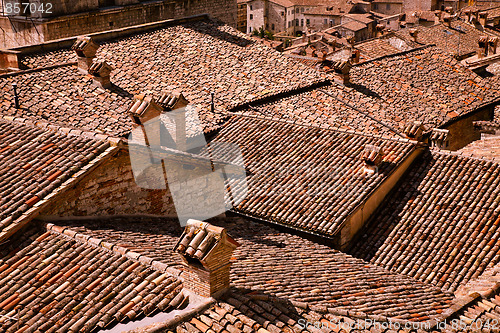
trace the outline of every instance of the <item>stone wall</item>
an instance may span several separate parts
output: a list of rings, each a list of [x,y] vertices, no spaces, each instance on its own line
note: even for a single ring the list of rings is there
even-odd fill
[[[174,19],[206,13],[236,28],[237,14],[237,5],[236,0],[189,0],[155,1],[146,3],[134,4],[135,0],[115,0],[116,7],[102,8],[103,4],[110,1],[94,0],[58,0],[53,2],[53,14],[32,15],[32,18],[15,17],[0,17],[0,48],[10,48],[39,43],[57,39],[104,31],[169,19]]]
[[[449,130],[449,139],[450,145],[449,150],[457,150],[462,148],[472,142],[481,139],[481,135],[480,131],[476,130],[473,125],[473,121],[488,120],[493,119],[494,106],[489,106],[491,107],[486,107],[481,110],[466,117],[456,121],[452,123],[445,127],[445,128]]]
[[[117,154],[106,161],[89,175],[80,181],[76,187],[68,191],[64,197],[56,200],[43,211],[41,215],[52,216],[101,216],[121,214],[150,214],[172,216],[176,215],[172,199],[168,190],[153,190],[140,188],[136,185],[132,171],[128,151],[121,150]]]

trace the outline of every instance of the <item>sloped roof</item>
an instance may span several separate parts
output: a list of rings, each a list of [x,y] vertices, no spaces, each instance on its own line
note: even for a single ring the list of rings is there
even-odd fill
[[[414,43],[394,35],[390,36],[387,36],[376,38],[356,44],[355,47],[357,49],[361,52],[360,56],[362,61],[364,61],[376,58],[390,55],[398,53],[404,51],[408,51],[412,49],[414,45]]]
[[[235,144],[241,149],[247,173],[248,193],[235,210],[264,220],[323,235],[334,236],[349,216],[368,196],[416,147],[406,140],[399,141],[354,134],[250,117],[233,116],[212,140]],[[361,154],[367,144],[386,147],[387,154],[377,174],[372,176],[364,175]],[[221,157],[224,160],[226,152],[220,151]]]
[[[463,155],[469,155],[480,158],[485,158],[497,161],[500,161],[500,136],[495,137],[487,137],[483,139],[472,142],[458,151],[462,153]]]
[[[405,274],[447,290],[453,291],[466,282],[479,276],[484,270],[500,261],[499,251],[500,223],[500,165],[486,160],[474,159],[453,154],[436,152],[427,152],[412,168],[399,187],[382,205],[380,211],[374,214],[365,231],[350,253],[394,272]]]
[[[393,108],[388,108],[383,121],[392,122],[403,122],[418,121],[435,126],[440,126],[458,117],[473,111],[483,105],[498,101],[500,96],[500,88],[494,81],[482,78],[436,47],[426,47],[354,65],[350,73],[351,86],[364,93],[387,102]]]
[[[267,295],[310,310],[348,315],[348,313],[367,316],[379,316],[378,320],[388,317],[419,321],[424,321],[446,309],[451,303],[453,296],[434,287],[403,275],[395,274],[330,248],[292,234],[282,232],[264,224],[240,217],[229,217],[222,219],[215,218],[208,220],[210,224],[225,228],[230,236],[240,244],[233,254],[231,269],[231,281],[234,293],[241,295]],[[97,219],[53,222],[61,226],[66,226],[83,234],[121,244],[137,253],[144,254],[151,258],[156,257],[168,266],[174,266],[172,248],[161,244],[175,244],[182,231],[176,220],[165,218],[126,218],[122,217]],[[258,316],[253,316],[251,311],[245,314],[257,321]]]
[[[109,143],[105,141],[84,138],[75,133],[64,134],[53,131],[6,120],[0,118],[0,239],[20,225],[23,214],[27,214],[36,204],[52,193],[67,180],[83,167],[94,160],[109,147]]]
[[[158,97],[164,93],[182,92],[191,105],[197,105],[203,127],[208,131],[216,129],[222,119],[220,112],[249,101],[310,85],[324,80],[320,73],[274,51],[232,28],[207,20],[199,20],[177,25],[174,20],[169,27],[137,34],[129,37],[103,42],[97,53],[97,60],[104,60],[116,69],[111,73],[112,90],[97,90],[86,76],[69,67],[47,69],[36,73],[19,73],[0,78],[0,89],[6,97],[0,103],[4,113],[19,116],[64,123],[67,127],[86,128],[119,136],[130,129],[130,123],[125,114],[135,95],[145,93]],[[76,54],[70,49],[22,56],[22,62],[29,68],[53,65],[58,62],[77,61]],[[11,83],[19,79],[20,95],[26,109],[15,110],[12,106],[12,92]],[[211,92],[215,93],[215,114],[210,111]],[[96,114],[89,113],[96,108]]]
[[[0,316],[5,316],[0,321],[0,329],[4,332],[18,332],[39,330],[45,332],[89,332],[100,329],[113,327],[117,322],[134,320],[144,314],[148,315],[158,311],[169,312],[182,304],[184,297],[181,292],[182,284],[178,279],[154,270],[146,265],[133,260],[117,252],[109,251],[99,247],[90,240],[79,238],[74,240],[75,232],[67,230],[60,234],[61,228],[51,227],[51,231],[38,230],[32,225],[28,230],[23,232],[20,239],[14,237],[0,247],[0,277],[3,287],[0,296]],[[7,318],[19,318],[18,322]]]
[[[429,44],[434,44],[440,49],[454,56],[459,56],[459,57],[475,53],[478,46],[478,41],[481,36],[488,35],[477,29],[472,25],[462,21],[457,20],[453,20],[450,27],[443,23],[439,23],[429,27],[421,26],[414,27],[418,30],[417,41],[420,45]],[[398,31],[396,34],[400,34],[407,39],[412,40],[412,38],[409,34],[409,28]]]

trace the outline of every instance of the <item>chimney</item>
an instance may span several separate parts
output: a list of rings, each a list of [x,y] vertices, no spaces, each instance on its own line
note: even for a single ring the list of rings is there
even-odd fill
[[[157,103],[153,96],[138,95],[135,102],[129,111],[129,115],[135,123],[144,127],[147,132],[148,145],[158,146],[162,146],[183,151],[187,151],[186,127],[186,116],[184,107],[188,105],[188,101],[184,97],[182,93],[174,96],[164,93]],[[160,117],[164,112],[167,119],[160,119]]]
[[[435,12],[434,12],[439,21],[442,22],[443,18],[443,12],[440,10],[435,10]]]
[[[474,22],[478,22],[479,20],[479,10],[477,9],[473,9],[472,11],[471,9],[472,19]]]
[[[383,30],[385,29],[385,25],[381,24],[377,24],[376,27],[376,37],[379,37],[383,35]]]
[[[346,38],[348,43],[352,46],[354,46],[354,45],[356,41],[355,42],[355,37],[353,36],[348,37]]]
[[[332,63],[332,67],[335,73],[334,80],[336,82],[343,85],[349,84],[350,80],[350,78],[349,74],[352,67],[352,65],[350,61],[339,60]]]
[[[384,153],[382,148],[377,146],[371,145],[366,145],[362,154],[362,159],[364,163],[364,169],[365,173],[372,174],[377,173],[378,167],[381,163],[384,157]]]
[[[418,43],[417,37],[419,32],[416,28],[411,28],[410,30],[409,28],[409,33],[412,38],[413,38],[414,42]]]
[[[443,17],[443,21],[445,24],[446,25],[451,28],[451,26],[452,16],[449,14],[445,14]]]
[[[88,70],[92,64],[94,58],[99,47],[99,45],[91,37],[85,36],[80,36],[73,45],[72,48],[76,53],[78,57],[78,70],[86,75],[88,72]]]
[[[451,15],[453,15],[453,8],[449,6],[447,7],[445,7],[445,12]]]
[[[88,70],[88,73],[92,75],[94,82],[102,88],[107,89],[112,87],[112,84],[110,80],[110,74],[114,68],[108,64],[104,61],[94,61]]]
[[[486,36],[481,36],[478,41],[478,47],[477,54],[478,58],[482,58],[487,56],[488,54],[488,37]]]
[[[488,54],[496,54],[499,42],[499,38],[497,37],[490,37],[488,40],[489,49]]]
[[[471,10],[469,9],[465,9],[463,12],[466,14],[467,18],[467,22],[471,23],[469,22],[471,22],[472,14]]]
[[[404,132],[407,137],[414,140],[421,141],[421,140],[423,136],[424,128],[421,121],[415,121],[410,123],[405,127]]]
[[[479,22],[483,27],[486,26],[487,22],[488,12],[482,12],[480,13],[479,14]]]
[[[351,58],[351,63],[355,64],[360,62],[360,50],[358,49],[352,49]]]
[[[436,147],[440,149],[448,149],[449,147],[449,130],[433,128],[432,131],[430,138],[430,143],[431,147]]]
[[[218,227],[201,221],[190,219],[182,235],[173,250],[181,255],[183,270],[181,277],[186,288],[204,297],[217,297],[223,294],[230,286],[230,271],[231,259],[233,251],[240,245],[229,236],[224,228]]]

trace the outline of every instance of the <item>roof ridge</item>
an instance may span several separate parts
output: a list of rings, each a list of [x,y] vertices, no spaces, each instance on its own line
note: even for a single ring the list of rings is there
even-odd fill
[[[359,67],[366,64],[379,60],[381,60],[387,58],[397,57],[400,56],[414,52],[417,52],[423,50],[427,48],[435,47],[437,45],[435,44],[428,44],[408,50],[396,53],[385,55],[375,58],[367,60],[363,62],[358,63],[351,65],[354,67]]]
[[[242,114],[238,113],[230,112],[231,118],[235,117],[248,118],[252,118],[260,120],[292,125],[295,126],[315,129],[345,134],[349,134],[359,136],[372,138],[379,139],[386,141],[391,141],[395,142],[408,143],[418,144],[419,142],[405,138],[401,138],[391,137],[362,132],[359,132],[355,130],[344,130],[337,128],[316,126],[311,124],[297,123],[290,120],[286,120],[280,119],[263,117],[258,115],[250,114]],[[225,122],[227,123],[222,126],[224,126],[229,122]]]
[[[434,155],[434,154],[446,156],[454,156],[459,158],[478,161],[485,162],[489,162],[494,164],[500,166],[500,160],[495,160],[495,157],[491,158],[488,158],[480,156],[476,156],[471,153],[465,153],[461,151],[453,151],[441,150],[437,148],[429,148],[430,153]]]
[[[104,250],[114,252],[134,261],[139,262],[156,270],[169,275],[177,277],[180,277],[181,271],[172,265],[166,264],[142,254],[121,246],[106,241],[102,239],[93,237],[73,230],[69,227],[56,225],[52,223],[46,223],[45,228],[49,231],[75,240],[79,242],[87,244],[91,246],[104,249]]]
[[[65,63],[58,63],[54,65],[47,66],[34,68],[26,69],[0,74],[0,78],[4,78],[13,77],[25,74],[33,73],[48,70],[76,65],[79,64],[76,62],[69,62]]]
[[[60,125],[56,124],[52,124],[48,122],[44,121],[32,120],[25,118],[3,115],[0,114],[0,120],[9,121],[7,122],[18,123],[30,127],[36,127],[40,129],[53,131],[64,135],[71,136],[76,136],[82,138],[101,141],[105,141],[109,142],[111,146],[119,146],[124,143],[124,140],[121,138],[108,135],[96,132],[80,130],[76,128],[67,127]]]

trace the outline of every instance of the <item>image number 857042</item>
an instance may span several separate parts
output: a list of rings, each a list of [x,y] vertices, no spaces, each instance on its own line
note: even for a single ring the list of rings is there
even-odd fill
[[[3,4],[3,10],[4,15],[26,15],[40,13],[44,13],[51,14],[53,9],[53,3],[39,3],[41,4],[26,2],[7,2]]]

